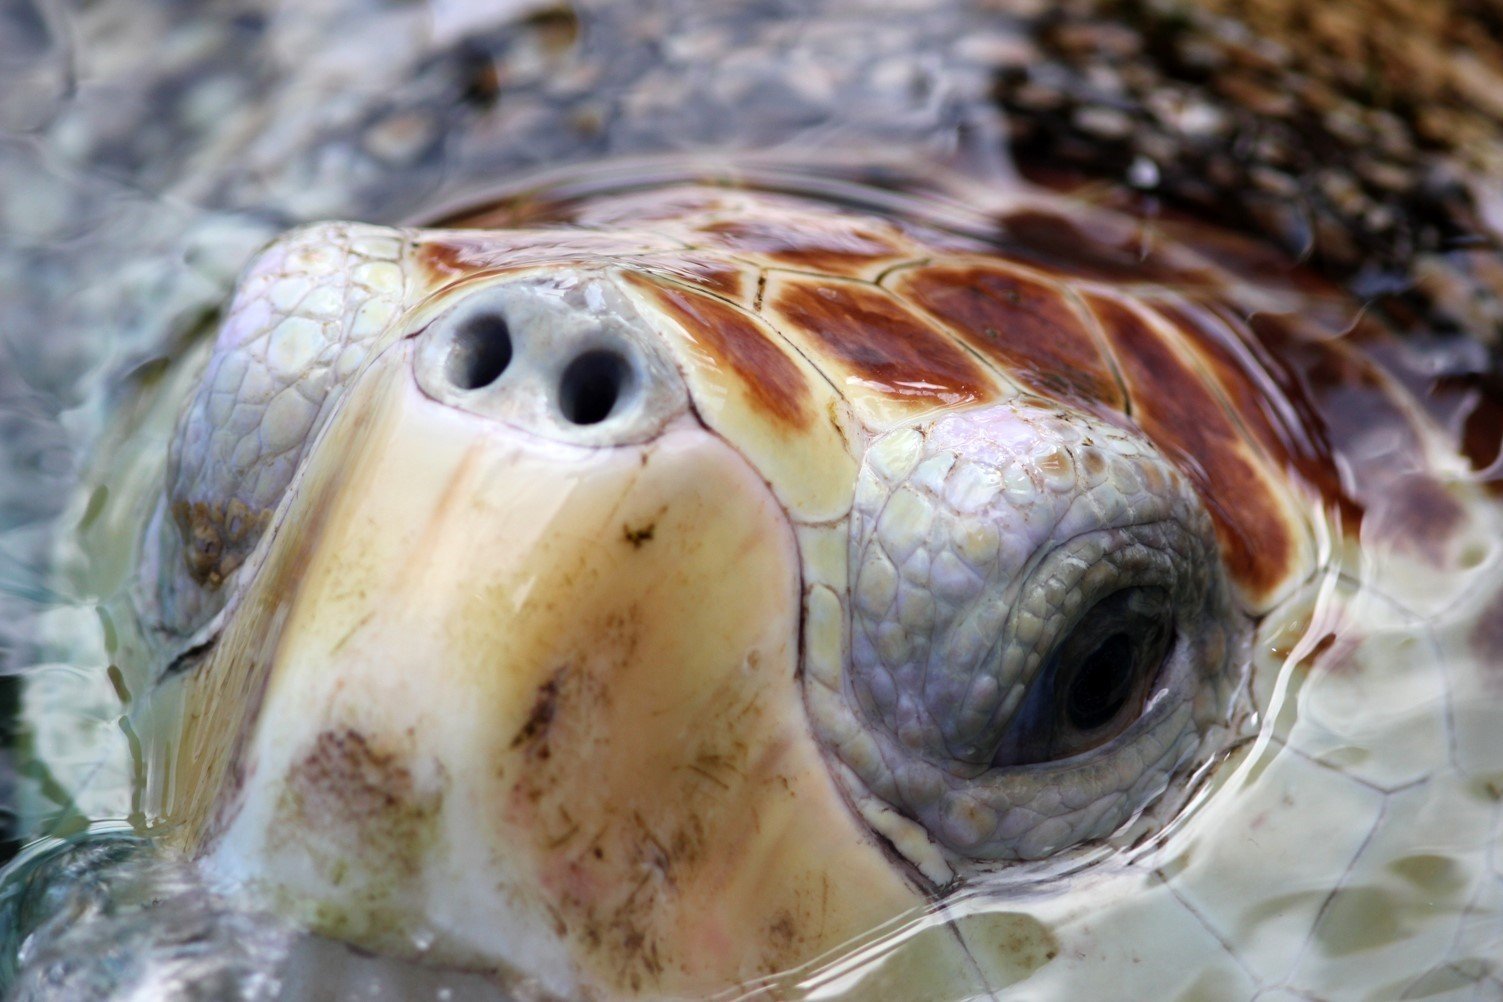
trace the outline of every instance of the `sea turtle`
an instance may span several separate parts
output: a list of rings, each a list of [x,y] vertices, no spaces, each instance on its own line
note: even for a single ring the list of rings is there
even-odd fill
[[[285,983],[288,926],[429,967],[479,973],[442,990],[504,989],[522,997],[1179,997],[1494,996],[1503,930],[1498,695],[1503,512],[1494,482],[1503,417],[1484,345],[1441,337],[1446,320],[1486,338],[1488,253],[1478,242],[1387,260],[1383,234],[1416,238],[1415,216],[1342,215],[1354,200],[1310,210],[1326,259],[1303,266],[1252,237],[1068,171],[1068,148],[1025,177],[1002,168],[979,142],[903,146],[673,152],[445,188],[408,225],[322,221],[290,229],[253,254],[204,335],[138,378],[73,497],[80,528],[58,575],[98,601],[103,671],[36,673],[26,691],[39,759],[81,805],[96,761],[76,767],[80,689],[102,688],[119,704],[125,818],[174,875],[130,893],[195,905],[146,911],[235,956],[234,990],[253,998]],[[64,922],[38,909],[79,900],[62,880],[118,864],[118,838],[95,856],[40,843],[0,887],[25,931],[23,991],[152,985],[163,969],[87,956],[121,929],[95,895]],[[1123,38],[1022,2],[1009,12],[965,11],[1011,39]],[[976,65],[1043,66],[1044,54],[981,37]],[[1174,157],[1130,153],[1128,175],[1152,190],[1174,178]],[[1291,214],[1249,197],[1266,238],[1289,240]],[[1371,271],[1344,266],[1340,236],[1373,239]],[[184,936],[146,934],[131,940],[181,960]],[[67,617],[49,632],[54,651],[86,646]],[[1072,135],[1108,142],[1104,103]],[[1365,310],[1355,291],[1386,281],[1398,292]],[[1046,114],[1018,142],[1051,143]],[[466,86],[506,90],[483,72]]]

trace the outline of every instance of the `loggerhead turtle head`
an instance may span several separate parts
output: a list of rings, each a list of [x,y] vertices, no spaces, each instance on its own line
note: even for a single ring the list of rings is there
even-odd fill
[[[1297,490],[1284,490],[1245,445],[1191,462],[1150,406],[1131,417],[1124,353],[1036,263],[841,208],[753,191],[687,187],[597,200],[563,226],[420,231],[330,223],[290,233],[248,267],[170,452],[168,482],[141,575],[141,605],[177,651],[155,697],[151,803],[208,870],[316,929],[379,950],[523,976],[554,993],[700,995],[797,966],[909,915],[979,875],[1025,880],[1078,869],[1151,836],[1186,803],[1192,775],[1223,752],[1239,726],[1253,620],[1308,570]],[[922,957],[937,985],[973,974],[960,935]],[[1206,483],[1231,468],[1252,486],[1234,507],[1206,505]],[[1139,317],[1139,336],[1174,339],[1124,298],[1102,305]],[[959,307],[985,294],[993,314],[979,325]],[[1249,552],[1247,527],[1281,529]]]

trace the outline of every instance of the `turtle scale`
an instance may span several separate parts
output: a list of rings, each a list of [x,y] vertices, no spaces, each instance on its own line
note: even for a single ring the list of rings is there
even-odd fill
[[[894,272],[887,286],[963,336],[968,346],[1024,386],[1052,398],[1122,410],[1126,402],[1117,373],[1111,367],[1079,301],[1040,277],[1005,267],[1002,262],[955,264],[929,263]]]

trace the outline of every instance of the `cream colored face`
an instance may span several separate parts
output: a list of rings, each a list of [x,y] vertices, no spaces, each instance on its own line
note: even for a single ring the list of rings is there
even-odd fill
[[[231,769],[239,790],[218,800],[203,835],[208,867],[253,886],[285,911],[329,933],[400,954],[425,941],[430,959],[483,967],[509,963],[564,996],[588,986],[695,994],[784,968],[922,903],[840,800],[803,717],[797,680],[798,560],[786,517],[741,457],[703,430],[673,426],[646,445],[601,449],[567,448],[473,420],[423,396],[410,376],[411,351],[398,347],[391,372],[375,371],[352,393],[313,456],[303,489],[282,517],[303,528],[295,546],[252,584],[241,609],[271,612],[232,615],[219,651],[187,685],[193,706],[252,649],[266,657],[258,709]],[[223,737],[219,718],[189,726],[182,748],[197,750]],[[178,756],[178,783],[213,753]]]

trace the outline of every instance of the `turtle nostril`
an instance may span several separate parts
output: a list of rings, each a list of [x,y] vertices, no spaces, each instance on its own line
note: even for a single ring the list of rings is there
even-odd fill
[[[661,332],[638,313],[614,281],[565,274],[506,281],[470,292],[425,323],[426,311],[405,326],[406,334],[396,349],[408,362],[416,387],[430,401],[504,424],[511,430],[561,442],[594,447],[647,443],[688,407],[687,389]]]
[[[627,387],[631,374],[627,361],[615,351],[594,350],[585,353],[574,359],[563,372],[559,389],[559,407],[564,417],[573,424],[584,425],[599,423],[610,417]]]
[[[512,359],[513,350],[508,324],[500,314],[484,313],[470,318],[455,332],[445,364],[445,374],[454,385],[463,390],[479,389],[491,384],[503,374]]]

